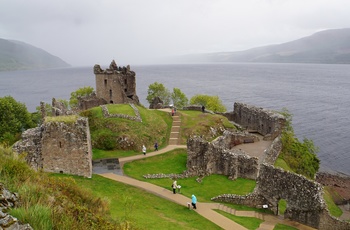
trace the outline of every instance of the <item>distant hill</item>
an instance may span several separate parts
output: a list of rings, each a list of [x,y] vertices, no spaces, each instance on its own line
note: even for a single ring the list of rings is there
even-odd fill
[[[182,61],[207,62],[256,62],[279,63],[315,63],[338,64],[350,64],[350,28],[344,29],[334,29],[318,32],[310,36],[298,39],[293,41],[280,44],[272,45],[249,49],[244,51],[232,52],[209,53],[205,54],[198,54],[182,56]]]
[[[41,49],[25,43],[19,41],[0,39],[0,71],[24,70],[37,69],[57,68],[64,67],[69,67],[70,65],[65,62],[61,59]]]

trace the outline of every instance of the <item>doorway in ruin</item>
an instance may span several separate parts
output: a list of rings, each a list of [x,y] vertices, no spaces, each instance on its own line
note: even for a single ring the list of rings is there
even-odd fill
[[[278,203],[277,215],[280,216],[284,216],[285,211],[287,207],[287,201],[284,199],[280,199]]]

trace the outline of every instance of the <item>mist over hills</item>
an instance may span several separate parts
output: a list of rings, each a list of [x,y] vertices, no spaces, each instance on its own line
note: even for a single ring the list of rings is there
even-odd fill
[[[55,56],[42,49],[33,46],[20,41],[1,39],[0,37],[0,71],[26,70],[43,69],[54,68],[69,67],[70,65],[58,57]]]
[[[343,29],[332,29],[318,32],[310,36],[301,38],[296,40],[280,44],[266,46],[254,48],[242,51],[232,52],[224,52],[200,54],[185,55],[177,58],[177,61],[186,62],[244,62],[279,63],[312,63],[335,64],[350,64],[350,28],[345,28]]]

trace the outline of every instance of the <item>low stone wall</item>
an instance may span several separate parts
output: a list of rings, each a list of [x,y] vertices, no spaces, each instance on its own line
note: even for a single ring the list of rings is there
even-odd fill
[[[101,98],[98,98],[96,95],[96,93],[94,93],[88,96],[82,97],[78,97],[78,110],[82,111],[84,110],[88,110],[88,109],[96,107],[102,105],[107,104],[107,101]]]
[[[133,121],[142,122],[142,119],[140,115],[139,111],[135,105],[133,104],[129,104],[133,109],[135,113],[135,116],[131,116],[124,114],[110,114],[106,105],[101,105],[102,112],[104,117],[109,118],[121,118],[131,120]]]
[[[246,143],[251,143],[260,141],[258,136],[247,132],[238,132],[240,131],[235,132],[227,131],[228,130],[224,131],[223,135],[218,138],[214,141],[213,142],[217,145],[221,146],[223,148],[228,149],[232,149],[234,146]]]
[[[233,151],[225,149],[218,145],[214,143],[210,143],[206,141],[199,137],[190,137],[187,142],[187,150],[188,154],[187,161],[187,170],[189,174],[200,176],[204,176],[212,174],[219,174],[228,176],[231,179],[235,179],[239,177],[251,179],[256,179],[258,172],[258,158],[248,156],[244,151],[238,150]]]

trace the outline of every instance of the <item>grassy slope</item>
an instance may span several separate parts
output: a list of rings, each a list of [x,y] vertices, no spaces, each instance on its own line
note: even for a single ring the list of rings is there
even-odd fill
[[[110,207],[110,215],[116,220],[121,222],[126,221],[130,222],[132,226],[138,229],[199,229],[220,229],[220,228],[195,212],[188,209],[184,206],[179,205],[137,188],[104,178],[94,174],[92,179],[86,179],[81,177],[67,176],[69,177],[73,177],[79,186],[90,189],[97,197],[103,197],[109,201]],[[55,175],[59,177],[63,175]]]
[[[142,175],[162,173],[168,174],[173,173],[182,173],[186,168],[186,159],[187,157],[186,150],[179,149],[160,155],[124,164],[124,173],[127,175],[136,179],[149,182],[165,188],[171,191],[172,180],[168,178],[160,179],[145,179]],[[178,185],[181,185],[181,193],[190,198],[192,194],[196,194],[198,201],[203,202],[211,202],[210,198],[223,194],[232,193],[242,195],[252,192],[256,184],[254,180],[251,180],[239,178],[235,181],[229,180],[226,176],[220,175],[211,175],[203,179],[201,183],[196,182],[196,177],[181,179],[177,179]]]
[[[181,138],[181,144],[186,144],[187,138],[191,135],[201,135],[208,140],[212,140],[223,133],[219,132],[213,135],[210,131],[210,128],[216,128],[220,131],[220,128],[231,129],[236,129],[234,125],[229,122],[228,119],[220,115],[215,115],[207,113],[203,113],[199,111],[180,111],[181,123],[181,132],[180,130]]]

